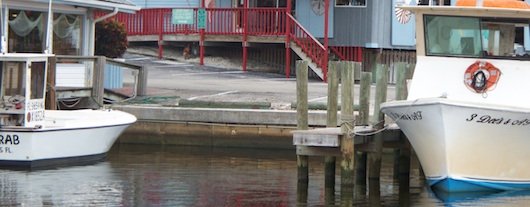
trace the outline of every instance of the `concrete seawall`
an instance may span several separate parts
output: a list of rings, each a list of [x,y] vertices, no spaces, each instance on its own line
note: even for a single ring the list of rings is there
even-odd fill
[[[153,105],[113,105],[112,108],[130,113],[137,117],[138,121],[127,129],[118,142],[123,143],[187,145],[200,146],[269,148],[282,149],[294,149],[291,131],[296,129],[296,110],[290,110],[233,109],[168,107]],[[326,111],[310,111],[309,116],[309,126],[322,127],[326,125]]]

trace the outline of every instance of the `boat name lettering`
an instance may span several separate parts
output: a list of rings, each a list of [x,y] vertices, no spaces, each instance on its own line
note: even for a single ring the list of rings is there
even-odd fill
[[[12,152],[10,147],[0,147],[0,153],[2,153],[11,154]]]
[[[43,110],[44,108],[44,103],[40,101],[32,101],[31,103],[30,101],[27,107],[27,110],[32,111],[39,110]]]
[[[29,118],[28,116],[28,121],[33,121],[31,122],[38,121],[43,121],[44,119],[44,111],[40,110],[41,111],[36,111],[29,113],[28,114]]]
[[[471,114],[471,116],[470,117],[466,119],[466,121],[471,122],[481,123],[488,124],[504,125],[523,126],[530,125],[530,119],[526,119],[518,120],[507,119],[503,117],[492,117],[491,115],[487,115]]]
[[[393,112],[389,114],[394,120],[414,120],[414,121],[418,120],[422,120],[422,111],[415,111],[417,112],[407,113],[395,113]]]
[[[15,134],[16,135],[12,135],[9,134],[5,135],[0,135],[0,144],[3,145],[16,145],[20,144],[19,136]]]

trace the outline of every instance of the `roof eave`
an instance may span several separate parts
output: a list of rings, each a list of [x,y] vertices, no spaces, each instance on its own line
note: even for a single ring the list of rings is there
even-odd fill
[[[141,8],[137,6],[132,5],[120,4],[115,3],[98,1],[90,0],[61,0],[63,4],[71,5],[75,6],[91,8],[94,8],[106,10],[113,10],[116,8],[118,8],[120,12],[133,13],[140,10]]]

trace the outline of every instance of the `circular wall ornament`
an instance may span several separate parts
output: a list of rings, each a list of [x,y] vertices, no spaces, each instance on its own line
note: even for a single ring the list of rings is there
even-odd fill
[[[311,6],[314,13],[319,16],[323,15],[325,11],[325,4],[324,0],[311,0]]]

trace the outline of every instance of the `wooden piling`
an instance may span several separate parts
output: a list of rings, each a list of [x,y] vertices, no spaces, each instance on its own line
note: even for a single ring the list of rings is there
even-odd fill
[[[304,130],[308,129],[308,63],[305,61],[297,61],[296,65],[297,79],[297,128],[300,130]]]
[[[138,76],[138,80],[137,95],[140,96],[146,96],[147,94],[148,70],[148,66],[142,66],[139,70]]]
[[[393,175],[394,179],[400,179],[401,174],[406,174],[407,178],[410,171],[406,169],[410,167],[410,150],[406,148],[408,148],[408,142],[405,137],[403,133],[400,133],[400,147],[394,150],[394,162]],[[406,81],[408,73],[408,66],[404,63],[395,63],[396,80],[395,89],[396,89],[395,94],[395,100],[402,100],[406,99],[407,95]]]
[[[361,72],[360,88],[359,111],[359,115],[356,122],[359,125],[369,125],[369,120],[370,116],[369,115],[370,106],[369,104],[370,100],[372,77],[372,72]],[[359,151],[356,153],[355,168],[355,186],[366,186],[367,164],[367,153]],[[364,191],[358,192],[363,194],[366,192]],[[365,187],[360,189],[366,189]]]
[[[327,109],[327,127],[337,127],[338,97],[338,89],[339,81],[337,72],[337,66],[340,62],[330,62],[328,68],[328,86]],[[325,198],[326,204],[333,204],[335,200],[335,192],[336,156],[325,156]]]
[[[100,107],[103,106],[104,92],[104,71],[106,62],[106,58],[103,56],[98,56],[96,60],[96,63],[93,71],[92,88],[92,97],[97,105]]]
[[[57,102],[55,86],[56,84],[56,68],[57,58],[54,56],[48,58],[48,66],[47,77],[47,89],[45,105],[46,109],[56,110],[57,108]]]
[[[308,65],[307,61],[296,61],[297,99],[297,128],[300,130],[308,130]],[[308,155],[297,155],[298,182],[297,191],[297,201],[300,203],[306,203],[308,194],[308,178],[309,180],[308,171]]]
[[[374,108],[374,114],[372,123],[375,130],[383,129],[384,123],[384,114],[380,110],[380,104],[386,101],[387,91],[388,76],[387,65],[378,64],[376,71],[376,90]],[[383,133],[378,133],[374,135],[372,143],[374,151],[370,153],[368,158],[369,172],[369,180],[380,180],[381,163],[382,151]],[[372,188],[372,186],[368,188]]]
[[[354,83],[354,66],[352,62],[343,62],[341,65],[341,120],[341,131],[343,135],[340,143],[342,156],[341,165],[341,199],[344,204],[348,205],[353,199],[354,175],[354,163],[355,159],[354,146],[354,139],[351,135],[354,125],[353,107],[354,99],[353,89]]]

